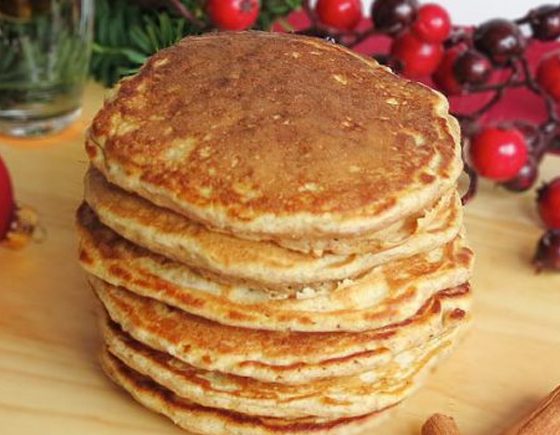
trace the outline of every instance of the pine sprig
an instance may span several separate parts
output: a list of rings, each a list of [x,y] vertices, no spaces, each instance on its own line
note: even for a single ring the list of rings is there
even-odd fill
[[[194,35],[213,29],[204,11],[204,2],[196,0],[182,0],[181,2],[200,23],[200,26],[178,15],[174,9],[169,7],[143,7],[140,3],[129,0],[96,0],[96,10],[93,51],[90,69],[91,75],[106,86],[111,86],[122,77],[136,72],[149,56],[164,48],[172,45],[187,35]],[[261,2],[261,11],[255,28],[268,31],[278,19],[301,7],[302,0],[267,0]]]
[[[111,86],[122,77],[135,72],[144,63],[147,58],[159,50],[174,44],[185,35],[199,33],[202,29],[196,28],[190,23],[166,10],[144,9],[125,0],[96,0],[96,22],[94,36],[93,53],[90,70],[93,77],[107,86]]]

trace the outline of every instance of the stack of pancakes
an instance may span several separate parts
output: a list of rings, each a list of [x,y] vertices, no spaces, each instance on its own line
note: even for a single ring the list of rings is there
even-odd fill
[[[90,284],[104,307],[102,366],[109,376],[143,405],[165,415],[189,431],[208,434],[327,433],[357,433],[378,422],[423,382],[428,372],[452,349],[468,322],[471,299],[469,284],[473,255],[463,240],[462,209],[456,186],[462,168],[457,122],[448,115],[446,99],[424,86],[401,79],[383,67],[340,46],[312,38],[254,32],[217,34],[188,38],[152,57],[138,74],[121,82],[92,122],[85,147],[92,163],[85,181],[85,201],[79,210],[80,259]]]

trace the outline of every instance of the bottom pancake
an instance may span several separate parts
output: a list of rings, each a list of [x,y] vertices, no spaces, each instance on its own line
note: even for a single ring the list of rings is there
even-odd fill
[[[104,339],[109,352],[135,371],[147,376],[180,396],[200,405],[220,408],[253,415],[284,418],[319,417],[332,419],[366,414],[396,404],[413,393],[421,384],[432,368],[448,355],[464,328],[454,327],[422,346],[404,351],[383,367],[357,375],[324,379],[306,384],[292,385],[262,382],[255,379],[199,369],[185,363],[167,354],[150,348],[133,339],[116,324],[104,316],[102,327]]]
[[[223,435],[267,435],[281,433],[285,435],[307,434],[322,435],[349,435],[358,434],[380,423],[394,407],[391,407],[372,413],[356,417],[342,418],[332,420],[309,417],[297,419],[288,419],[253,416],[219,409],[201,406],[182,398],[148,378],[129,368],[104,349],[101,356],[101,364],[104,370],[112,380],[123,388],[136,400],[144,406],[167,417],[180,427],[191,432],[202,434]]]

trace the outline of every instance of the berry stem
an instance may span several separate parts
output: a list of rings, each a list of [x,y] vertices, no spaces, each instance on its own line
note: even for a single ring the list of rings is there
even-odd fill
[[[476,110],[468,114],[464,114],[454,113],[453,115],[460,120],[464,120],[473,121],[481,116],[497,104],[502,98],[507,88],[511,86],[512,83],[517,83],[520,72],[516,63],[512,63],[510,67],[511,72],[506,81],[495,85],[487,90],[478,90],[479,88],[469,88],[470,93],[473,89],[477,89],[477,92],[494,91],[494,94],[489,101]]]
[[[452,47],[461,43],[464,43],[470,47],[472,46],[472,40],[470,32],[463,27],[453,27],[450,36],[445,40],[444,45],[445,49],[448,49]]]
[[[527,60],[525,57],[521,57],[519,60],[523,70],[527,87],[530,90],[538,96],[544,99],[548,116],[548,120],[541,124],[541,129],[544,129],[546,125],[553,124],[558,124],[560,121],[558,114],[556,111],[554,99],[541,88],[535,79],[532,73]]]
[[[379,33],[375,28],[371,28],[361,33],[356,33],[354,34],[354,38],[350,43],[346,44],[349,48],[353,48],[362,42],[375,35]]]
[[[183,3],[179,0],[167,0],[171,7],[181,16],[194,25],[200,28],[204,28],[204,24],[193,15]]]

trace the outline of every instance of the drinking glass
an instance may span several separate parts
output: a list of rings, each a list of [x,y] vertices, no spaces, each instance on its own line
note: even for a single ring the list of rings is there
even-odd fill
[[[82,96],[87,75],[92,41],[92,29],[94,10],[94,0],[0,0],[0,133],[16,136],[31,136],[45,134],[61,130],[79,116]]]

